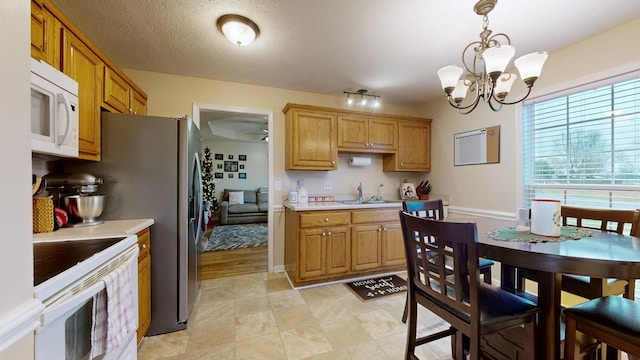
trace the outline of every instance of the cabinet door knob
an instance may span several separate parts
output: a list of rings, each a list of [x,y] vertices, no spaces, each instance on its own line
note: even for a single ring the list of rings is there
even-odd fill
[[[369,147],[374,147],[374,143],[370,143],[372,144],[369,144]]]
[[[378,232],[381,232],[382,230],[381,226],[379,229],[378,227]]]
[[[383,231],[385,231],[386,233],[387,229],[386,227],[385,227],[383,227]]]
[[[324,232],[323,231],[322,236],[326,236],[326,233]]]
[[[333,165],[335,165],[335,161],[332,160],[331,163]]]
[[[329,220],[329,218],[325,218],[325,222],[328,222]]]
[[[400,166],[404,166],[404,163],[400,163]]]
[[[328,232],[328,235],[331,236],[333,234],[330,232]]]
[[[141,249],[146,249],[146,244],[142,244],[141,247]]]

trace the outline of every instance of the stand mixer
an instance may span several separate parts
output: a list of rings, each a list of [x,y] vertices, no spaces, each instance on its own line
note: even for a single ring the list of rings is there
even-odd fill
[[[86,173],[74,173],[72,174],[49,174],[44,176],[47,185],[46,189],[53,197],[54,205],[67,211],[70,217],[70,222],[64,226],[71,227],[77,227],[99,225],[105,221],[96,219],[102,214],[104,207],[105,196],[96,194],[98,189],[98,185],[103,183],[102,179]]]

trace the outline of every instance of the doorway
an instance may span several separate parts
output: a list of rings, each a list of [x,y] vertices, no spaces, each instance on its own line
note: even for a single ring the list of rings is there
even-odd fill
[[[207,143],[219,141],[233,141],[233,143],[245,142],[249,144],[254,143],[266,143],[268,162],[266,184],[268,191],[268,201],[269,205],[268,216],[267,270],[273,272],[274,215],[273,210],[274,198],[272,181],[274,172],[273,165],[273,142],[268,140],[273,131],[273,111],[269,109],[245,108],[211,104],[205,104],[193,103],[193,114],[194,122],[200,126],[203,147],[202,152]],[[215,191],[217,197],[222,201],[220,196],[223,189],[216,184]],[[222,169],[219,173],[227,180],[229,175]],[[237,155],[221,153],[226,159],[219,159],[222,164],[230,155]],[[248,251],[244,249],[239,249],[239,254],[231,255],[240,257],[244,256],[240,250]],[[253,251],[250,256],[259,256],[259,252]],[[242,180],[249,176],[245,171]],[[213,171],[217,172],[217,163]],[[239,172],[231,176],[240,176]],[[241,181],[240,177],[235,180]]]

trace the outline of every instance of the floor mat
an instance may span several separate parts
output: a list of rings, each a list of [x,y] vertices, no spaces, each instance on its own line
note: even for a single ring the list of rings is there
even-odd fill
[[[223,225],[215,227],[206,243],[204,251],[208,251],[236,249],[263,246],[268,244],[268,223],[255,223],[253,224],[243,224]]]
[[[396,275],[389,275],[381,277],[355,281],[353,282],[345,283],[345,285],[355,293],[361,300],[366,301],[390,295],[407,292],[407,282],[403,279]]]

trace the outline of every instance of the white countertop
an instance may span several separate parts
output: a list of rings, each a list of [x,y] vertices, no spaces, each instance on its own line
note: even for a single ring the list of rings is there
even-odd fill
[[[339,200],[335,201],[329,202],[288,203],[290,202],[285,201],[282,206],[289,209],[296,211],[330,210],[354,209],[375,208],[402,208],[402,200],[389,200],[388,202],[380,203],[366,203],[349,205]],[[430,194],[430,200],[442,199],[444,207],[449,205],[449,199],[448,195],[438,194]],[[338,200],[340,198],[336,196]]]
[[[357,209],[374,208],[402,208],[402,201],[392,201],[394,202],[376,203],[370,203],[354,204],[352,205],[341,202],[320,202],[298,203],[293,203],[285,202],[282,206],[297,211],[327,210]]]
[[[33,234],[33,241],[67,240],[124,236],[134,234],[154,224],[154,219],[129,219],[127,220],[119,220],[107,221],[99,225],[73,228],[62,228],[50,233],[41,233]]]

